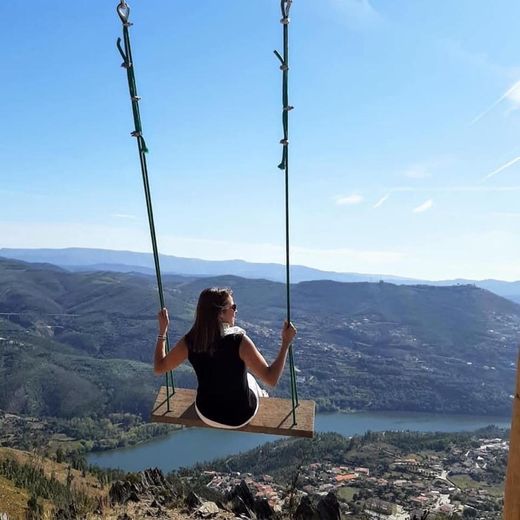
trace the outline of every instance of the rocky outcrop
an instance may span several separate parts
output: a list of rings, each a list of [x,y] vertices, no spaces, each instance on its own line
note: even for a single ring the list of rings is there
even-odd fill
[[[335,493],[329,492],[326,496],[319,500],[317,505],[317,509],[320,519],[321,520],[340,520],[341,518],[340,506]]]
[[[310,497],[306,495],[307,496],[303,496],[295,512],[295,520],[319,520],[319,515],[317,510],[312,503]]]
[[[149,469],[131,476],[124,480],[115,482],[110,489],[109,494],[110,501],[112,505],[119,504],[125,504],[130,501],[133,502],[139,502],[144,499],[148,499],[155,502],[159,506],[172,501],[178,496],[176,492],[160,470],[156,468],[154,469]]]
[[[275,516],[275,512],[265,498],[255,498],[244,480],[240,482],[226,497],[227,503],[229,508],[236,516],[249,518],[259,520],[267,520],[271,519]]]
[[[185,502],[186,506],[190,509],[195,509],[201,506],[202,505],[202,501],[200,497],[192,491],[191,490],[185,499]]]
[[[341,520],[341,515],[340,506],[336,496],[334,493],[330,492],[319,500],[315,506],[309,496],[303,496],[295,512],[295,516],[296,520]]]
[[[109,498],[112,505],[120,505],[124,511],[117,520],[136,520],[144,516],[151,516],[157,519],[167,519],[174,510],[180,519],[185,514],[191,518],[214,519],[239,517],[243,519],[260,520],[274,520],[280,517],[273,509],[266,498],[255,497],[246,482],[242,481],[223,498],[222,502],[206,500],[192,491],[180,501],[181,495],[158,469],[150,469],[143,472],[129,475],[125,480],[115,482],[109,492]],[[341,520],[339,501],[332,492],[325,496],[313,501],[309,496],[303,496],[294,513],[295,520]],[[61,520],[69,520],[66,515]]]
[[[196,515],[202,518],[211,518],[216,516],[220,514],[221,510],[215,502],[207,501],[202,503],[202,504],[196,511]]]

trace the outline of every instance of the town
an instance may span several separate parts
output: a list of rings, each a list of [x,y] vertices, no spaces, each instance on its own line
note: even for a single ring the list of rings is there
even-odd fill
[[[435,514],[450,516],[457,515],[465,518],[498,519],[502,511],[503,477],[499,469],[507,457],[508,441],[498,439],[479,439],[474,447],[465,450],[454,444],[445,452],[421,452],[414,455],[394,457],[392,452],[388,452],[385,460],[378,460],[376,464],[364,466],[335,465],[329,462],[315,462],[299,468],[296,490],[297,495],[322,496],[332,491],[337,495],[344,516],[355,518],[360,513],[376,518],[385,518],[389,520],[409,520],[415,517],[419,518],[427,510],[435,519]],[[206,487],[222,493],[227,493],[243,480],[257,497],[266,498],[274,511],[282,511],[287,505],[289,498],[287,486],[275,481],[272,476],[236,472],[228,473],[207,470],[203,473],[209,480]]]

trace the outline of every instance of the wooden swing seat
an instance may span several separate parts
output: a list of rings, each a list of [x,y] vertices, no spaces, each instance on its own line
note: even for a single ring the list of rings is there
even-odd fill
[[[258,412],[251,422],[243,428],[230,431],[238,431],[286,436],[305,437],[312,438],[314,433],[315,403],[309,400],[300,400],[296,412],[296,424],[293,424],[292,407],[292,399],[266,398],[261,397]],[[193,427],[209,427],[198,416],[195,409],[196,390],[176,388],[174,396],[170,396],[170,412],[167,407],[167,393],[166,386],[161,386],[151,416],[151,422],[175,424]]]

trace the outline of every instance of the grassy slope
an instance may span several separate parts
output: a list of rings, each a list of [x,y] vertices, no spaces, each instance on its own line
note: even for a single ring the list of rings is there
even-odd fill
[[[67,482],[68,464],[62,463],[58,463],[53,460],[22,451],[9,448],[0,447],[0,459],[13,459],[22,464],[27,464],[42,468],[47,478],[54,476],[57,480],[63,484]],[[92,497],[105,496],[107,490],[102,490],[97,478],[89,474],[83,477],[80,470],[70,469],[73,478],[72,485]]]
[[[25,491],[15,487],[10,481],[0,476],[0,513],[6,513],[10,519],[17,520],[25,518],[25,513],[27,502],[29,499],[29,495]]]
[[[54,477],[63,484],[67,482],[68,466],[27,452],[6,448],[0,448],[0,460],[9,459],[13,459],[22,464],[26,464],[42,468],[47,478]],[[25,510],[30,496],[26,489],[16,487],[12,482],[5,478],[0,476],[0,512],[6,512],[12,520],[21,520],[25,518]],[[80,471],[72,469],[71,474],[73,477],[72,486],[91,497],[103,497],[107,495],[107,490],[102,490],[97,479],[91,475],[82,476]],[[53,509],[53,505],[48,499],[42,502],[44,509],[44,513],[49,514]]]

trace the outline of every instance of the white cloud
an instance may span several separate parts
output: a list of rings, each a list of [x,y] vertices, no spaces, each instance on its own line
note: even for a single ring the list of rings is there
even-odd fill
[[[415,165],[406,170],[404,173],[405,176],[412,179],[422,179],[426,178],[431,177],[431,174],[427,171],[425,167],[420,165]]]
[[[422,213],[432,208],[433,206],[433,200],[431,199],[429,199],[422,204],[413,209],[413,213]]]
[[[336,198],[336,204],[339,205],[353,205],[361,203],[364,200],[362,196],[358,194],[351,194],[353,195],[345,196],[341,196]]]
[[[502,165],[498,168],[486,175],[482,180],[483,181],[484,181],[494,176],[517,163],[519,160],[520,162],[520,156],[519,156],[515,158]]]
[[[470,123],[472,125],[479,121],[484,117],[503,101],[508,100],[512,105],[511,109],[514,110],[520,108],[520,81],[516,81],[510,88],[483,111],[474,118]]]
[[[388,193],[385,195],[376,202],[373,207],[374,209],[379,207],[384,204],[389,197],[390,197],[390,193]]]
[[[473,118],[469,125],[473,125],[483,118],[500,104],[505,101],[509,102],[509,112],[516,110],[520,108],[520,82],[518,78],[520,75],[520,68],[517,66],[504,66],[493,62],[486,53],[470,51],[463,47],[461,43],[457,41],[448,39],[444,39],[439,42],[442,48],[451,56],[470,66],[475,68],[491,76],[497,77],[509,82],[514,81],[514,83],[501,95],[486,108]]]
[[[514,88],[509,90],[506,94],[506,99],[509,101],[510,105],[510,111],[512,111],[520,109],[520,81],[514,85]]]

